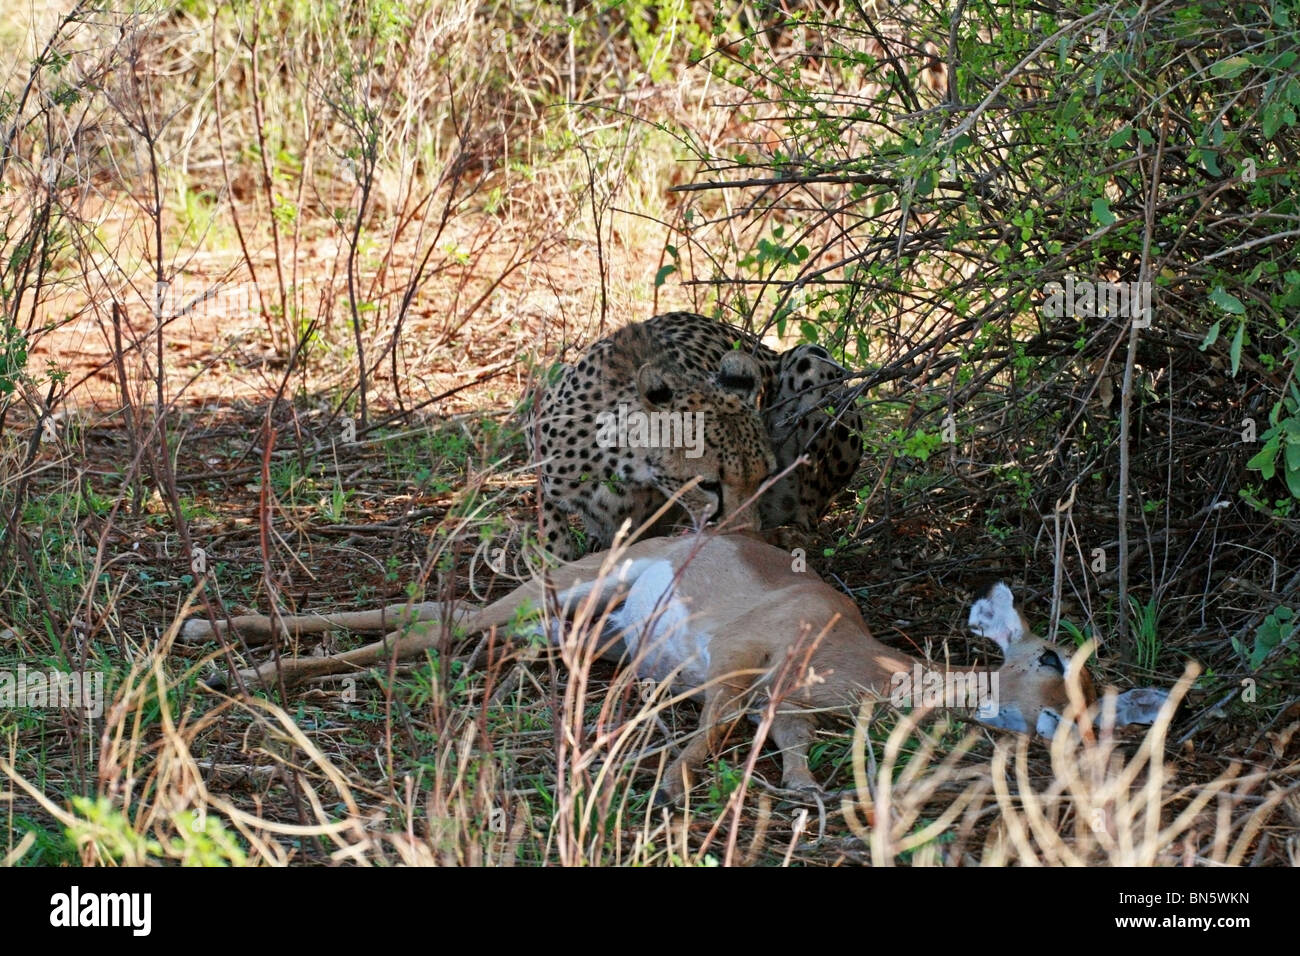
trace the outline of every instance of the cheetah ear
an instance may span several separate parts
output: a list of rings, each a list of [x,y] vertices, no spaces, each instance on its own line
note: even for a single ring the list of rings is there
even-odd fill
[[[719,364],[716,380],[719,388],[737,395],[746,403],[757,407],[762,397],[762,376],[759,364],[753,356],[741,351],[733,350],[724,354]]]
[[[642,403],[648,408],[652,409],[662,407],[670,403],[674,396],[674,391],[662,369],[652,362],[647,362],[639,368],[637,375],[637,387]]]

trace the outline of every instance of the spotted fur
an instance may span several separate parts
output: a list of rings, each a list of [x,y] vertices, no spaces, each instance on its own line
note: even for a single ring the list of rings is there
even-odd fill
[[[548,549],[563,560],[577,556],[568,536],[566,513],[579,514],[588,532],[587,550],[606,549],[624,519],[639,527],[673,493],[698,474],[702,483],[682,500],[688,515],[695,523],[736,515],[730,527],[795,527],[810,532],[854,474],[861,456],[861,422],[843,384],[844,371],[823,347],[804,345],[777,354],[744,330],[690,312],[673,312],[625,327],[594,343],[575,364],[565,367],[540,393],[525,426],[534,461],[540,464],[543,535]],[[704,435],[702,454],[691,458],[679,448],[601,447],[597,440],[603,413],[616,415],[620,406],[631,411],[702,412]],[[741,508],[770,474],[777,474],[806,452],[810,461],[777,481],[759,500],[757,510]],[[657,534],[683,519],[680,508],[654,528]]]

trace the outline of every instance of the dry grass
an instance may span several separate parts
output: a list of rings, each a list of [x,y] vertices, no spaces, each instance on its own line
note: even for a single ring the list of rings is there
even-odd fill
[[[807,183],[770,204],[726,190],[670,191],[790,151],[799,134],[780,97],[743,93],[686,61],[708,32],[683,4],[655,4],[662,19],[638,34],[613,10],[567,21],[563,4],[393,3],[181,3],[128,12],[65,1],[47,8],[6,8],[0,18],[6,101],[0,116],[0,255],[4,313],[0,405],[0,672],[23,666],[102,673],[109,693],[102,718],[71,708],[0,708],[0,809],[7,821],[6,864],[935,865],[1295,865],[1300,714],[1290,651],[1280,647],[1265,675],[1246,672],[1227,637],[1249,638],[1264,612],[1295,594],[1286,551],[1238,516],[1206,574],[1177,562],[1151,676],[1108,646],[1097,670],[1114,684],[1177,680],[1183,706],[1144,735],[1107,730],[1079,744],[998,738],[933,716],[865,708],[851,726],[826,729],[812,757],[830,799],[805,806],[776,788],[778,762],[759,734],[731,740],[684,811],[656,811],[649,800],[666,760],[695,725],[690,701],[644,698],[634,680],[590,659],[595,622],[579,616],[557,654],[511,643],[502,635],[447,639],[427,660],[259,697],[209,691],[203,679],[265,650],[176,645],[177,626],[190,613],[367,606],[416,594],[482,602],[529,572],[518,557],[535,502],[512,410],[543,367],[631,317],[683,306],[750,319],[790,300],[790,272],[741,266],[762,241],[786,226],[831,259],[862,251],[830,209],[838,186]],[[1055,575],[1073,551],[1089,555],[1103,493],[1084,490],[1049,515],[1016,491],[1036,447],[1006,425],[1007,410],[1026,398],[1002,367],[968,403],[984,444],[930,460],[900,456],[889,432],[912,425],[920,395],[943,391],[907,353],[957,312],[899,279],[895,325],[884,336],[861,494],[828,518],[814,565],[855,594],[885,641],[942,656],[960,615],[965,572],[1010,569],[1052,595],[1051,612],[1105,637],[1119,614],[1092,578]],[[750,30],[761,51],[848,110],[872,103],[880,84],[854,85],[851,65],[797,55]],[[919,109],[934,107],[941,85],[932,67],[905,64]],[[962,260],[927,267],[934,281],[978,282],[977,270]],[[1096,383],[1056,376],[1034,389],[1086,395]],[[870,151],[877,125],[839,144],[844,159]],[[860,36],[863,51],[904,41]],[[728,37],[755,11],[740,3]],[[1240,551],[1231,586],[1221,561]],[[740,56],[721,43],[711,60]]]
[[[852,727],[829,738],[844,751],[831,798],[805,806],[788,803],[762,779],[775,766],[748,741],[735,741],[723,759],[732,791],[698,792],[685,811],[653,810],[649,804],[673,730],[675,700],[642,699],[634,682],[592,665],[601,624],[578,610],[553,661],[535,650],[511,650],[484,639],[454,653],[480,662],[461,703],[431,700],[424,714],[414,711],[410,671],[332,679],[298,697],[295,716],[269,701],[199,693],[177,706],[174,627],[125,674],[103,723],[94,795],[65,805],[15,767],[13,751],[0,768],[12,783],[11,804],[34,804],[67,829],[82,864],[137,865],[151,863],[279,865],[309,861],[357,864],[508,865],[549,861],[569,865],[662,865],[860,863],[875,865],[1240,865],[1262,855],[1279,809],[1291,817],[1278,848],[1295,864],[1295,786],[1278,786],[1299,768],[1294,764],[1249,773],[1236,761],[1212,779],[1199,779],[1196,765],[1169,759],[1170,719],[1196,674],[1190,667],[1157,723],[1145,735],[1119,735],[1107,728],[1081,741],[1063,732],[1048,746],[1030,740],[968,731],[926,714],[881,715],[866,703]],[[362,746],[349,744],[338,721],[324,719],[360,694],[350,716],[386,709],[393,719],[380,738],[378,764],[402,771],[399,776],[366,774]],[[403,771],[402,737],[437,725],[428,744]],[[30,831],[7,850],[12,863],[20,861],[37,837]],[[553,725],[537,732],[525,726],[550,709]],[[394,695],[374,694],[371,684],[394,679]]]

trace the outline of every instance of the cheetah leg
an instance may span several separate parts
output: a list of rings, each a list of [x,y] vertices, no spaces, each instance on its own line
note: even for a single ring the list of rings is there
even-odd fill
[[[575,550],[569,530],[566,510],[556,503],[555,499],[543,491],[543,500],[541,506],[541,523],[539,531],[540,535],[545,542],[546,549],[556,558],[562,561],[571,561],[575,556]]]

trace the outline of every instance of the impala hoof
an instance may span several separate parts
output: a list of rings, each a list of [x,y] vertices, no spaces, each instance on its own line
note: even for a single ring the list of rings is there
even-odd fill
[[[206,620],[198,618],[193,618],[184,622],[177,636],[178,642],[184,644],[196,644],[205,642],[214,638],[215,633],[211,624]]]
[[[678,806],[682,804],[690,787],[684,782],[678,786],[673,786],[673,782],[670,778],[657,788],[653,801],[653,808],[669,808]]]

